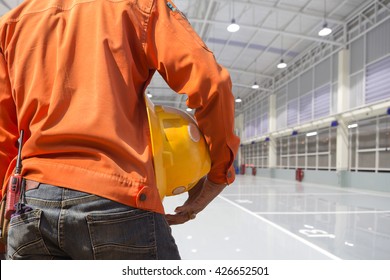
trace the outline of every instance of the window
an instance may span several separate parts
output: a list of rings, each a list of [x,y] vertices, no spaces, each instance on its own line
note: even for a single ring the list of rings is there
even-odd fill
[[[351,128],[348,130],[349,134],[350,160],[350,171],[390,172],[390,116],[387,115],[357,122],[357,128]]]
[[[304,133],[293,136],[289,136],[281,138],[277,140],[278,145],[277,162],[277,166],[283,168],[295,169],[298,168],[322,170],[334,170],[336,167],[336,154],[337,128],[332,127],[330,128],[324,128],[317,131],[318,135],[309,137]]]
[[[329,158],[330,152],[329,154],[330,147],[330,143],[329,130],[323,130],[318,133],[318,168],[321,169],[328,169],[329,167]]]
[[[378,165],[378,170],[381,171],[390,171],[390,116],[387,116],[379,120],[378,134],[379,140],[379,148],[378,152],[379,154]]]

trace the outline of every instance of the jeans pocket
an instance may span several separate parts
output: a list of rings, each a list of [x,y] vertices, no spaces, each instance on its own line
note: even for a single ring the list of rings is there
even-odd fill
[[[10,221],[8,236],[9,236],[8,240],[7,253],[9,259],[29,259],[30,252],[34,252],[34,256],[40,256],[41,259],[51,259],[50,253],[47,248],[42,237],[40,230],[40,223],[41,219],[42,211],[37,209],[12,217]]]
[[[155,259],[157,254],[154,218],[154,213],[137,209],[129,211],[108,214],[94,213],[87,216],[87,220],[91,242],[95,259]]]

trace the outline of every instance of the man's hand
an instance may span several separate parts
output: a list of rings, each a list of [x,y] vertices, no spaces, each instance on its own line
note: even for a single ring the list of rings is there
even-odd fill
[[[167,222],[171,225],[182,224],[190,220],[195,218],[197,213],[201,212],[213,199],[219,195],[226,186],[226,184],[216,184],[211,182],[207,180],[205,175],[188,193],[188,198],[183,205],[176,208],[175,211],[176,214],[173,215],[169,214],[166,215]]]

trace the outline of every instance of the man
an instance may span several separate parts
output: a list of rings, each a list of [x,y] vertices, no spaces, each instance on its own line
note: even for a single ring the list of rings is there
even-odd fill
[[[0,180],[3,184],[3,192],[14,169],[19,131],[24,130],[24,140],[22,152],[23,174],[26,184],[26,191],[21,201],[26,201],[26,213],[12,217],[10,222],[7,253],[9,259],[180,259],[169,225],[185,223],[206,207],[234,178],[233,161],[240,142],[233,132],[234,105],[230,78],[226,70],[217,64],[212,53],[193,30],[186,19],[170,0],[25,0],[22,4],[1,18],[0,28]],[[143,94],[156,69],[173,90],[188,96],[187,105],[196,110],[195,116],[209,146],[212,165],[207,177],[201,180],[189,194],[188,200],[171,215],[165,215],[155,181],[146,108]]]

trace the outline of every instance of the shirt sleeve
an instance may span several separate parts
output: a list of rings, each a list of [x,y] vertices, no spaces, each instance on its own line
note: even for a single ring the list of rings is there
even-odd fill
[[[17,154],[17,142],[18,138],[15,103],[12,97],[12,93],[10,83],[6,62],[2,53],[0,53],[0,148],[0,187],[2,187],[2,193],[7,182],[9,174],[12,168],[10,167],[11,163]]]
[[[172,2],[156,0],[149,19],[146,35],[145,51],[151,68],[156,69],[175,92],[188,95],[187,106],[196,110],[195,117],[202,132],[209,146],[212,165],[208,177],[210,181],[220,184],[225,183],[229,184],[235,180],[233,164],[239,145],[239,139],[234,133],[234,100],[230,76],[226,69],[217,63],[213,54],[194,30],[186,18],[175,6]]]

